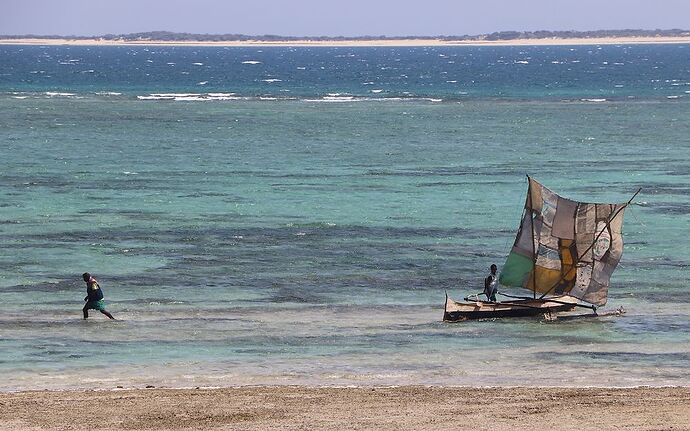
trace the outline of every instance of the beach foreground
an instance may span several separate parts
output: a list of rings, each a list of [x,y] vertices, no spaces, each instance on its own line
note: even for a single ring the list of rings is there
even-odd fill
[[[284,387],[251,387],[216,389],[145,389],[106,391],[23,392],[0,394],[0,429],[25,430],[85,430],[89,429],[188,430],[209,427],[225,430],[302,429],[336,430],[349,429],[396,430],[400,429],[431,430],[473,429],[477,430],[534,429],[582,430],[587,429],[608,430],[631,429],[638,430],[690,430],[690,388],[451,388],[429,387],[355,388]]]

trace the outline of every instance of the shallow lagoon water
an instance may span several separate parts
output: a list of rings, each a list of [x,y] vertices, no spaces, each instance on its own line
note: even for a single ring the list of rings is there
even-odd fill
[[[431,384],[456,385],[567,385],[580,386],[687,385],[690,381],[690,296],[687,289],[689,207],[690,106],[685,95],[690,88],[688,46],[382,49],[240,49],[0,47],[0,83],[0,239],[3,250],[0,277],[0,389],[137,386],[220,386],[254,384],[364,385]],[[626,201],[639,186],[644,190],[626,214],[624,257],[612,280],[608,308],[626,307],[626,316],[550,323],[532,319],[442,324],[444,291],[457,298],[478,290],[489,263],[502,264],[515,236],[526,189],[526,173],[565,196],[589,201]],[[109,310],[122,321],[108,322],[100,314],[82,322],[83,271],[92,271],[102,284]]]

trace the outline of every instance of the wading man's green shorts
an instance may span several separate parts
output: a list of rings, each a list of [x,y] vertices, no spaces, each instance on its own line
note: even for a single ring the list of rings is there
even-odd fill
[[[95,301],[88,301],[85,306],[86,309],[93,309],[98,310],[100,311],[105,310],[105,305],[104,300],[99,300]]]

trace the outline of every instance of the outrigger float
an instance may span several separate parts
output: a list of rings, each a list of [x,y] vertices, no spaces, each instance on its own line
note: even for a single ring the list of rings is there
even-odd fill
[[[532,291],[532,297],[501,294],[510,299],[498,302],[479,300],[479,293],[465,298],[463,302],[455,301],[446,295],[443,321],[453,322],[476,319],[515,317],[544,316],[548,319],[556,319],[559,313],[572,311],[578,307],[592,310],[588,315],[598,315],[597,308],[606,305],[610,278],[620,260],[623,250],[622,229],[624,210],[639,193],[639,188],[627,203],[588,203],[569,200],[558,195],[528,176],[528,190],[522,218],[515,241],[499,276],[499,284],[508,287],[519,287]],[[620,314],[624,312],[621,308],[609,314]]]

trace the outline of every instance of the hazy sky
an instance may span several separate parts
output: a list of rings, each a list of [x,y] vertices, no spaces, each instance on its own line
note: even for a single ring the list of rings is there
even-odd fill
[[[115,34],[159,30],[198,33],[225,33],[327,36],[388,35],[453,35],[478,34],[506,30],[585,30],[634,28],[651,29],[690,28],[690,0],[395,0],[188,0],[0,0],[0,34],[87,35]]]

